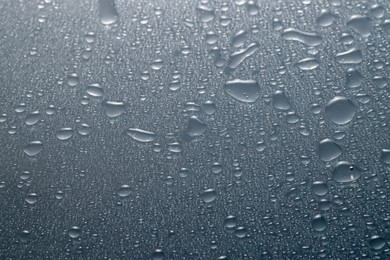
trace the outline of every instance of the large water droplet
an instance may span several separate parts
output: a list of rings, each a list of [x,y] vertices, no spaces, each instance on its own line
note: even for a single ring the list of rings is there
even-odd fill
[[[105,25],[109,25],[115,23],[118,19],[119,17],[116,9],[114,0],[99,0],[99,16],[101,23]]]
[[[349,88],[355,88],[360,87],[363,81],[363,77],[360,72],[355,69],[351,68],[347,70],[346,79],[346,86]]]
[[[202,135],[206,130],[207,129],[207,125],[203,122],[196,116],[191,116],[189,119],[188,128],[187,126],[186,134],[191,137],[194,137]]]
[[[43,147],[43,143],[40,141],[30,141],[23,150],[28,156],[34,156],[38,154],[42,151]]]
[[[106,101],[102,103],[102,104],[105,114],[109,117],[113,118],[122,115],[125,110],[125,105],[123,102],[117,101]]]
[[[320,232],[324,231],[327,227],[327,223],[325,218],[321,215],[319,214],[314,216],[311,222],[312,226],[315,231]]]
[[[383,162],[386,164],[390,165],[390,149],[386,148],[384,149],[382,149],[381,156],[382,163]]]
[[[371,18],[367,17],[368,16],[357,15],[353,15],[347,23],[348,26],[354,31],[363,37],[367,37],[372,34],[371,33],[372,29]]]
[[[356,107],[353,102],[349,99],[340,96],[336,96],[328,102],[328,103],[325,107],[325,112],[329,119],[333,121],[335,123],[341,125],[349,123],[353,118],[356,112]]]
[[[317,18],[316,21],[319,26],[326,27],[331,26],[337,17],[336,15],[332,13],[328,10],[323,9]]]
[[[324,139],[320,141],[318,149],[319,153],[319,156],[322,161],[327,162],[331,161],[331,160],[335,159],[341,155],[342,151],[340,146],[332,140],[330,139]]]
[[[63,141],[67,140],[72,137],[74,130],[72,128],[64,127],[66,128],[61,128],[56,134],[56,136],[58,139]]]
[[[165,259],[165,255],[163,251],[161,249],[157,249],[153,252],[152,256],[152,260],[163,260]]]
[[[38,198],[38,197],[37,193],[29,193],[25,199],[25,201],[29,204],[35,204],[37,202]]]
[[[319,196],[323,196],[327,194],[328,192],[328,186],[325,182],[321,181],[314,181],[312,185],[312,189],[313,193]]]
[[[363,59],[362,52],[361,50],[354,48],[353,48],[346,51],[337,53],[335,57],[336,61],[337,62],[341,64],[357,64],[361,63]]]
[[[291,106],[291,105],[288,99],[283,91],[279,90],[278,90],[276,91],[275,91],[272,97],[272,103],[274,107],[275,108],[281,110],[288,110]]]
[[[253,80],[243,80],[237,79],[235,80],[229,81],[224,85],[224,89],[226,93],[235,99],[242,102],[250,103],[254,102],[258,99],[259,95],[260,88],[257,82]]]
[[[34,125],[39,122],[39,121],[41,117],[41,115],[39,111],[33,111],[35,112],[31,112],[26,118],[25,122],[26,124],[31,126]]]
[[[129,185],[121,185],[117,192],[118,196],[122,197],[126,197],[130,195],[131,191],[131,190]]]
[[[380,250],[384,247],[386,243],[385,239],[377,235],[375,235],[371,237],[368,243],[369,243],[369,246],[375,250]]]
[[[352,182],[360,178],[362,171],[361,169],[347,161],[342,161],[338,163],[337,163],[333,170],[332,175],[333,180],[340,183],[347,183]]]
[[[200,196],[200,197],[205,203],[209,203],[215,200],[217,196],[217,194],[215,190],[213,189],[208,189],[204,191],[203,192]]]
[[[72,238],[74,239],[75,238],[79,237],[81,234],[81,229],[77,226],[73,226],[73,228],[72,226],[68,232],[68,235]]]

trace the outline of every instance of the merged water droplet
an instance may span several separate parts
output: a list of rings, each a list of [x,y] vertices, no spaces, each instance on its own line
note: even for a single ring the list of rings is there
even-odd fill
[[[283,31],[281,35],[282,39],[292,41],[296,41],[304,44],[311,47],[317,46],[321,44],[322,40],[321,36],[320,36],[316,33],[312,33],[304,32],[294,28],[288,28]]]
[[[347,23],[347,24],[353,31],[357,33],[361,36],[363,37],[367,37],[371,35],[372,27],[373,29],[371,22],[371,18],[366,16],[358,15],[353,15]]]
[[[299,60],[297,63],[298,68],[304,71],[308,71],[316,69],[319,65],[319,62],[314,58],[306,58]]]
[[[335,142],[332,140],[327,138],[320,141],[318,149],[319,156],[322,161],[327,162],[331,161],[331,160],[335,159],[341,155],[342,151],[341,147]]]
[[[363,60],[362,51],[358,49],[354,48],[352,48],[346,51],[337,53],[335,57],[336,62],[340,63],[341,64],[358,64],[362,62]]]
[[[360,178],[362,171],[361,169],[351,163],[347,161],[342,161],[337,163],[333,170],[332,175],[333,180],[340,183],[347,183],[355,181]]]
[[[225,92],[232,97],[237,100],[242,102],[249,103],[255,102],[258,99],[259,95],[260,88],[257,82],[253,80],[243,80],[238,79],[230,81],[229,81],[225,83],[224,88]]]
[[[129,128],[126,133],[132,138],[137,141],[140,142],[145,143],[154,141],[156,137],[156,134],[153,132],[148,131],[136,128]]]
[[[194,137],[202,135],[206,131],[207,127],[207,125],[203,122],[196,116],[191,116],[189,119],[188,128],[187,126],[186,134],[191,137]]]
[[[34,156],[40,153],[43,149],[43,143],[40,141],[30,141],[23,150],[28,156]]]
[[[337,96],[335,97],[329,101],[325,107],[325,112],[326,114],[330,120],[337,124],[342,125],[349,123],[353,118],[356,112],[356,106],[351,100],[341,96]]]

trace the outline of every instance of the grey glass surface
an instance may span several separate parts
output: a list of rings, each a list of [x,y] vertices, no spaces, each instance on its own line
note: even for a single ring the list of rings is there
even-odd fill
[[[153,0],[49,0],[19,1],[0,1],[0,78],[1,86],[0,105],[0,259],[365,259],[390,259],[390,198],[389,84],[390,2],[385,0],[203,0],[197,1]]]

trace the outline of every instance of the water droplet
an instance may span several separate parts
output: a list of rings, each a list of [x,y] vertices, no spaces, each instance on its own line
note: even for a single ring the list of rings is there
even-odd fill
[[[372,29],[371,18],[367,17],[368,16],[357,15],[353,15],[347,23],[347,24],[353,31],[357,33],[361,36],[363,37],[367,37],[372,34],[371,33]]]
[[[216,106],[214,102],[210,101],[206,101],[202,106],[202,111],[208,115],[213,115],[216,111]]]
[[[236,227],[237,223],[237,218],[234,216],[230,215],[225,219],[224,224],[225,227],[230,229]]]
[[[117,101],[106,101],[102,103],[103,108],[106,115],[111,118],[117,117],[123,114],[125,110],[125,105],[123,102]]]
[[[34,204],[36,203],[38,199],[38,195],[35,193],[29,193],[25,199],[25,201],[29,204]]]
[[[163,260],[165,259],[165,255],[163,251],[161,249],[157,249],[153,252],[152,256],[152,260]]]
[[[87,86],[86,90],[87,94],[89,94],[91,96],[96,97],[100,97],[104,95],[104,91],[102,87],[99,84],[95,83],[93,84],[89,84],[91,85]]]
[[[355,88],[360,87],[363,82],[363,77],[360,72],[355,69],[351,68],[347,70],[346,79],[346,86],[349,88]]]
[[[322,161],[327,162],[331,161],[331,160],[335,159],[341,155],[342,151],[340,146],[332,140],[330,139],[324,139],[320,141],[318,149],[319,153],[319,156]]]
[[[286,110],[290,109],[291,105],[288,99],[283,91],[279,90],[278,90],[276,91],[275,91],[272,97],[272,103],[274,107],[275,108],[281,110]]]
[[[201,5],[200,6],[196,8],[197,12],[198,12],[199,20],[204,23],[207,23],[211,21],[215,18],[215,14],[214,9],[212,9],[208,7]]]
[[[73,226],[73,228],[72,226],[68,232],[68,235],[72,238],[74,239],[75,238],[79,237],[81,234],[81,229],[77,226]]]
[[[33,240],[31,233],[27,230],[23,230],[22,232],[18,233],[18,237],[21,242],[24,243],[25,243],[29,242]]]
[[[322,40],[322,39],[318,34],[305,32],[292,28],[288,28],[283,31],[281,35],[282,39],[292,41],[297,41],[311,47],[317,46],[321,44]]]
[[[66,128],[61,128],[58,132],[57,130],[56,136],[58,139],[63,141],[67,140],[72,137],[74,130],[72,128],[64,127]]]
[[[298,68],[305,71],[309,71],[315,69],[319,66],[319,62],[314,58],[306,58],[299,60],[297,63]]]
[[[323,9],[320,14],[316,20],[316,21],[319,26],[326,27],[331,26],[334,22],[337,17],[337,16],[329,11],[330,10]]]
[[[312,185],[312,189],[313,193],[319,196],[323,196],[327,194],[328,192],[328,186],[325,182],[321,181],[314,181]]]
[[[126,197],[130,195],[131,191],[131,190],[129,185],[121,185],[117,192],[117,194],[121,197]]]
[[[207,125],[203,122],[196,116],[191,116],[189,119],[188,128],[187,126],[186,134],[191,137],[194,137],[202,135],[206,131],[207,127]]]
[[[114,0],[99,0],[99,17],[102,24],[106,25],[110,25],[116,22],[118,22],[117,21],[119,17],[116,9]]]
[[[237,227],[237,228],[234,233],[235,236],[239,238],[243,238],[248,234],[248,230],[244,227]]]
[[[332,175],[333,180],[340,183],[347,183],[352,182],[360,178],[362,171],[361,169],[347,161],[342,161],[338,163],[337,163],[333,170]]]
[[[235,80],[229,81],[224,85],[224,89],[226,93],[235,99],[242,102],[249,103],[255,102],[258,98],[260,89],[258,84],[256,81],[252,80],[243,80],[237,79]]]
[[[137,141],[145,143],[154,141],[156,137],[156,134],[153,132],[148,131],[136,128],[129,128],[126,133],[132,138]]]
[[[386,164],[390,165],[390,149],[386,148],[387,149],[382,149],[381,156],[382,163],[383,162]]]
[[[313,229],[318,232],[322,232],[322,231],[326,230],[327,226],[327,224],[326,219],[321,215],[319,214],[314,216],[311,222],[312,226]]]
[[[246,31],[242,30],[240,30],[234,35],[233,36],[231,42],[231,46],[235,47],[236,48],[241,47],[245,42],[248,38],[248,33]]]
[[[40,141],[30,141],[23,150],[28,156],[34,156],[40,153],[43,149],[43,143]]]
[[[217,194],[215,190],[213,189],[206,189],[200,196],[200,197],[205,203],[209,203],[215,200],[217,196]]]
[[[69,86],[74,87],[78,85],[80,80],[78,74],[76,73],[73,73],[69,74],[67,78],[67,82]]]
[[[375,250],[381,250],[386,244],[386,243],[385,239],[377,235],[375,235],[370,238],[369,242],[368,242],[370,247]]]
[[[335,123],[341,125],[349,123],[353,118],[356,112],[356,107],[354,103],[349,99],[339,96],[335,97],[329,101],[325,107],[325,112],[329,119]]]
[[[335,57],[336,61],[337,62],[341,64],[357,64],[361,63],[363,59],[362,52],[361,50],[354,48],[352,48],[346,51],[337,53]]]
[[[41,117],[41,115],[39,111],[35,111],[31,113],[26,117],[25,123],[30,126],[34,125],[39,122],[39,121]]]
[[[78,129],[78,133],[83,136],[87,136],[91,131],[91,127],[87,124],[86,123],[82,123]]]
[[[248,45],[248,47],[242,50],[235,52],[230,55],[230,58],[227,65],[229,69],[233,70],[237,68],[243,61],[253,55],[259,48],[259,44],[257,43],[252,43]],[[228,69],[226,72],[230,72]]]

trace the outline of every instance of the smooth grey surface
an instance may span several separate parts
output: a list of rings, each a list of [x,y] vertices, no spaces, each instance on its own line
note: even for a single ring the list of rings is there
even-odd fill
[[[390,259],[389,169],[390,165],[389,118],[389,73],[390,5],[389,1],[329,0],[264,0],[197,1],[53,0],[37,1],[0,1],[0,74],[1,86],[0,105],[0,259],[354,259]]]

